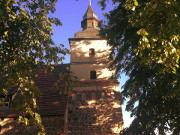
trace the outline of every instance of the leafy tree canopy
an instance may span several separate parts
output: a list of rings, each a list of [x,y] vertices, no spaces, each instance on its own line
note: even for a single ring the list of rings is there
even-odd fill
[[[135,117],[129,128],[123,130],[122,134],[131,134],[135,135],[146,134],[155,134],[155,130],[158,130],[159,134],[165,134],[166,131],[170,130],[174,134],[180,134],[180,59],[180,1],[176,0],[113,0],[114,4],[118,5],[106,15],[108,21],[101,26],[102,34],[107,38],[109,43],[112,47],[112,52],[110,58],[112,60],[110,68],[116,69],[116,73],[119,75],[124,72],[130,77],[123,86],[123,90],[121,94],[122,98],[122,103],[126,98],[130,98],[129,102],[127,103],[126,110],[131,112],[131,116]],[[100,0],[100,4],[104,7],[106,6],[106,0]],[[135,103],[139,103],[136,107]]]
[[[36,76],[36,72],[39,67],[47,71],[53,70],[51,63],[57,63],[63,60],[65,55],[69,51],[66,49],[61,49],[64,47],[62,45],[56,46],[51,37],[53,34],[53,30],[52,25],[54,24],[57,26],[62,24],[59,19],[48,16],[55,12],[55,4],[58,0],[1,0],[0,3],[0,83],[0,94],[8,95],[9,91],[13,86],[17,86],[18,92],[18,98],[16,98],[16,109],[20,109],[19,110],[23,116],[27,113],[36,118],[36,123],[43,129],[42,125],[40,123],[40,117],[35,111],[37,107],[36,102],[36,98],[40,93],[38,89],[35,85],[33,80],[33,76]],[[28,123],[28,119],[23,118],[25,117],[21,117],[19,118],[26,123]]]

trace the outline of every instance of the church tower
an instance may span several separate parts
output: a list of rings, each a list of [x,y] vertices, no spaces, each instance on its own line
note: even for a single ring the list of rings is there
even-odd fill
[[[99,29],[98,25],[99,21],[97,16],[93,10],[91,6],[91,1],[89,1],[88,9],[87,10],[83,17],[83,19],[81,22],[82,31],[77,32],[73,38],[69,38],[69,41],[71,49],[71,63],[70,68],[73,73],[77,76],[80,81],[79,86],[73,88],[72,95],[69,100],[68,109],[67,115],[68,119],[66,123],[66,134],[79,135],[95,135],[118,134],[123,128],[122,110],[120,103],[120,97],[119,82],[115,79],[111,79],[111,75],[115,72],[108,69],[109,62],[108,58],[110,54],[111,47],[107,44],[107,40],[101,37],[99,33]]]

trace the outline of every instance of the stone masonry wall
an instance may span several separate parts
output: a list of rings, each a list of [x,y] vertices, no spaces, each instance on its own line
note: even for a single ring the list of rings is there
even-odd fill
[[[122,111],[120,103],[119,96],[120,93],[113,91],[115,92],[105,91],[87,91],[83,92],[74,92],[71,99],[69,101],[69,106],[68,123],[66,126],[66,135],[118,135],[121,129],[122,130],[123,128],[123,124]]]
[[[39,131],[39,129],[36,125],[35,126],[31,120],[30,119],[31,123],[31,128],[29,128],[29,129],[21,124],[17,124],[14,119],[15,118],[6,118],[2,119],[1,117],[0,122],[0,135],[37,135]],[[64,133],[64,117],[62,116],[49,116],[47,117],[42,117],[43,124],[45,128],[47,135],[63,135]]]

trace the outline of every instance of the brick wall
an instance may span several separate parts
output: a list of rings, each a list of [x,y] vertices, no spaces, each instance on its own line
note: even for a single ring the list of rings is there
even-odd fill
[[[69,106],[68,123],[66,126],[67,131],[65,135],[118,135],[121,129],[122,131],[123,127],[123,124],[122,111],[119,98],[120,93],[115,92],[101,91],[88,91],[84,92],[74,92],[74,94],[70,100],[69,101]]]
[[[0,135],[37,135],[39,131],[39,128],[35,125],[34,125],[32,120],[30,120],[30,126],[32,127],[28,128],[26,127],[21,124],[17,124],[17,122],[15,122],[14,118],[1,118],[0,121],[0,127],[1,125],[0,131]],[[62,116],[49,116],[47,117],[42,117],[43,124],[45,128],[47,135],[63,135],[64,131],[64,117]]]

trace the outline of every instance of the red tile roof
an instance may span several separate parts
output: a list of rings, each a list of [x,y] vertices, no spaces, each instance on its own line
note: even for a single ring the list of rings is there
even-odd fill
[[[41,115],[42,116],[47,116],[60,115],[64,115],[66,108],[68,97],[68,95],[60,95],[58,90],[52,90],[50,89],[53,84],[58,80],[59,73],[62,72],[70,72],[66,69],[70,67],[70,65],[68,64],[62,64],[54,66],[54,70],[53,73],[45,73],[43,70],[39,69],[38,72],[38,77],[35,78],[35,83],[39,88],[42,93],[42,95],[41,96],[37,98],[37,103],[39,106],[39,112]],[[18,115],[18,111],[4,110],[0,110],[0,117],[17,117]]]

